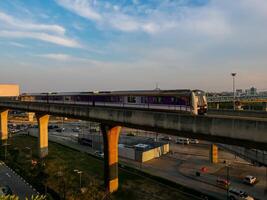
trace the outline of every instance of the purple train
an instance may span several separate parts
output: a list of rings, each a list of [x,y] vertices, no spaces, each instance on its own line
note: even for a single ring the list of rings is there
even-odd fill
[[[205,114],[207,110],[207,100],[204,92],[200,90],[143,90],[139,91],[109,91],[81,92],[74,92],[52,93],[39,93],[23,94],[19,96],[22,101],[31,101],[51,103],[81,104],[96,106],[125,107],[130,108],[151,109],[162,110],[167,110],[182,111],[196,115],[201,114]]]

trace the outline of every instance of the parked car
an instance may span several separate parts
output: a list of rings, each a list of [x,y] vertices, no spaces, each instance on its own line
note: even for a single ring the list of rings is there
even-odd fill
[[[244,176],[243,183],[251,185],[255,184],[257,179],[256,177],[249,175],[248,174],[245,178]]]
[[[132,132],[128,133],[127,132],[127,136],[136,136],[136,134]]]
[[[222,186],[224,188],[228,188],[230,184],[230,181],[224,178],[220,177],[218,177],[216,181],[217,183],[217,185]]]
[[[189,139],[189,143],[194,144],[199,144],[199,140],[197,139]]]
[[[55,131],[58,132],[64,132],[65,130],[65,128],[59,128]]]
[[[71,130],[74,132],[81,132],[81,129],[78,127],[76,127]]]
[[[13,194],[12,191],[8,185],[4,185],[6,186],[0,186],[0,198],[1,196],[12,195]]]
[[[254,200],[254,198],[253,197],[248,195],[245,191],[233,188],[230,188],[229,191],[229,199],[232,200]]]
[[[100,151],[95,151],[94,154],[95,155],[99,157],[104,158],[104,153]]]
[[[171,141],[173,139],[169,136],[165,136],[159,139],[166,141]]]
[[[190,142],[189,143],[189,138],[177,138],[176,143],[179,144],[189,144]]]

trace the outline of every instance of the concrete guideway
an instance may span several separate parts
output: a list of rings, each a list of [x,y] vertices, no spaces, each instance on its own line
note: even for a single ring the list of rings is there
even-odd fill
[[[0,129],[1,143],[7,138],[7,121],[8,109],[16,110],[20,110],[28,112],[34,112],[37,118],[39,129],[39,154],[41,159],[48,154],[48,129],[49,115],[61,116],[89,121],[100,122],[103,137],[105,154],[104,158],[105,166],[105,187],[108,192],[115,192],[118,188],[118,139],[120,132],[122,126],[151,131],[165,133],[172,135],[177,135],[192,138],[202,139],[218,143],[233,144],[238,144],[245,147],[252,147],[260,149],[267,150],[267,120],[243,119],[231,117],[192,116],[174,112],[149,110],[119,108],[81,105],[63,104],[57,104],[33,102],[9,101],[10,102],[0,101]],[[212,162],[217,163],[217,153],[215,145],[212,149]]]
[[[267,118],[267,113],[266,111],[242,110],[238,110],[220,109],[208,109],[207,114],[213,116],[228,116],[237,117],[252,118],[256,118],[254,119],[261,118]]]
[[[197,138],[217,143],[236,144],[246,147],[267,150],[267,120],[261,119],[245,119],[236,117],[210,116],[199,116],[183,115],[178,113],[168,112],[158,112],[150,110],[122,109],[124,108],[96,107],[81,105],[50,104],[33,102],[22,102],[16,101],[14,102],[0,102],[0,108],[23,110],[29,112],[40,112],[52,115],[68,117],[90,121],[94,121],[115,126],[122,126],[145,130],[183,136],[191,138]]]

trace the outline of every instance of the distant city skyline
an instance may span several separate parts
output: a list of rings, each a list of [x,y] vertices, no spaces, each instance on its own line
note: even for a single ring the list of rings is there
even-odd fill
[[[26,1],[14,0],[0,0],[0,83],[15,83],[20,85],[22,92],[73,91],[154,89],[157,82],[160,89],[181,89],[185,88],[200,89],[207,91],[232,91],[232,72],[236,72],[236,89],[255,87],[260,91],[267,90],[267,33],[267,1],[263,0],[179,0],[175,1],[165,0],[124,0],[120,1],[110,0],[30,0]]]

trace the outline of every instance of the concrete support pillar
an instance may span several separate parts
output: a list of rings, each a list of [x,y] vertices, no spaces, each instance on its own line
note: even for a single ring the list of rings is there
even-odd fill
[[[210,149],[210,162],[214,164],[218,163],[218,149],[217,145],[213,144],[211,144]]]
[[[29,112],[28,115],[29,122],[33,122],[34,121],[34,117],[35,113],[31,112]]]
[[[262,104],[263,108],[264,109],[262,110],[267,112],[267,102],[263,102]]]
[[[8,138],[8,111],[7,109],[5,110],[0,110],[0,141],[1,139],[0,143],[6,143],[6,142]]]
[[[111,193],[117,191],[118,189],[118,147],[119,135],[122,127],[118,126],[113,127],[103,124],[101,126],[101,130],[103,135],[104,149],[104,172],[105,186],[107,191]]]
[[[49,115],[45,114],[36,114],[36,117],[38,122],[39,132],[38,136],[39,142],[38,140],[39,153],[39,157],[42,158],[46,157],[48,154],[48,129]]]
[[[216,109],[219,110],[220,108],[220,104],[218,103],[216,103]]]

